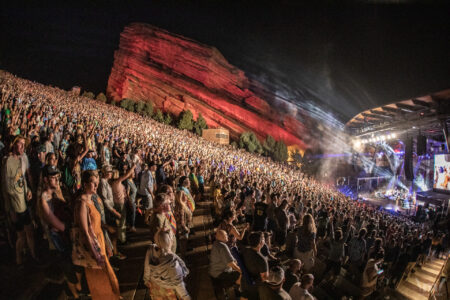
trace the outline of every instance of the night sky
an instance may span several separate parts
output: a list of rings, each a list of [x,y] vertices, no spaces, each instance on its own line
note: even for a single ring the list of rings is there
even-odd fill
[[[114,53],[118,47],[120,31],[130,22],[145,22],[216,47],[230,63],[244,70],[250,78],[263,82],[271,93],[311,110],[311,102],[333,112],[338,119],[345,122],[360,111],[385,104],[450,88],[450,1],[428,1],[434,4],[425,4],[407,1],[365,1],[370,2],[407,2],[399,5],[377,4],[364,4],[345,1],[345,5],[333,5],[336,1],[310,1],[321,5],[301,4],[297,1],[211,1],[95,1],[89,4],[68,5],[64,3],[43,7],[25,3],[3,4],[0,10],[0,68],[25,78],[67,89],[77,85],[96,93],[105,91]]]

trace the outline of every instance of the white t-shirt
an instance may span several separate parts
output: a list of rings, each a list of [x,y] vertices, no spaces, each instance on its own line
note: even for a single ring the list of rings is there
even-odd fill
[[[4,181],[5,192],[7,197],[9,201],[5,203],[7,211],[12,208],[15,212],[20,213],[24,212],[27,208],[26,199],[25,199],[28,187],[25,177],[26,172],[29,167],[29,161],[27,155],[24,153],[21,157],[17,158],[14,156],[10,156],[6,159],[2,176]]]
[[[292,300],[315,300],[314,296],[311,295],[308,291],[308,290],[302,288],[300,283],[298,282],[291,287],[289,294],[291,296]]]

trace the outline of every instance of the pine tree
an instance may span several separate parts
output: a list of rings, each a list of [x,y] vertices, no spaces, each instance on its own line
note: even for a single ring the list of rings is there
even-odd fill
[[[202,136],[203,129],[207,129],[208,127],[206,121],[203,117],[201,113],[199,113],[199,115],[196,122],[195,121],[194,128],[197,135]]]
[[[120,107],[121,107],[128,110],[129,105],[130,101],[129,99],[122,99],[120,102]]]
[[[271,156],[274,150],[276,142],[272,136],[268,134],[264,142],[263,143],[263,147],[266,154],[266,155]]]
[[[164,117],[162,112],[160,111],[162,110],[157,109],[155,116],[154,114],[154,119],[159,122],[162,123],[164,122]]]
[[[164,117],[164,123],[168,125],[172,125],[171,124],[173,120],[172,116],[171,115],[169,112],[167,112]]]
[[[186,129],[190,131],[193,129],[193,116],[191,111],[189,110],[188,110],[181,112],[178,124],[178,128],[181,129]]]
[[[146,101],[144,107],[144,111],[143,109],[144,114],[148,117],[152,117],[153,115],[153,106],[152,102],[148,101]]]
[[[145,106],[145,102],[141,101],[137,101],[139,102],[136,102],[135,109],[137,113],[142,114],[143,114]]]
[[[239,147],[241,148],[245,148],[248,152],[252,153],[256,152],[258,153],[262,153],[263,149],[258,139],[254,133],[252,132],[243,132],[240,137],[239,142]]]
[[[272,156],[272,158],[276,161],[284,162],[285,161],[288,159],[288,155],[287,146],[281,141],[277,141],[275,144],[274,150]]]

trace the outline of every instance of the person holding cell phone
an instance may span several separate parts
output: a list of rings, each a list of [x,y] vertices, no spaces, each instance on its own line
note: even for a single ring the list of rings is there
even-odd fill
[[[383,261],[384,257],[384,252],[372,252],[372,253],[368,260],[366,264],[362,275],[361,290],[361,298],[365,298],[369,296],[376,290],[377,282],[379,277],[384,271],[380,266]]]

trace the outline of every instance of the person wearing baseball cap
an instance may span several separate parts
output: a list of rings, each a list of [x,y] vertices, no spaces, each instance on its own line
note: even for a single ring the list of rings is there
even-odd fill
[[[42,176],[43,182],[42,192],[38,204],[38,210],[44,229],[45,234],[49,243],[49,247],[53,247],[57,252],[57,265],[61,270],[70,290],[75,298],[79,296],[76,286],[83,271],[81,267],[74,266],[71,257],[71,242],[69,233],[70,221],[72,217],[68,206],[61,193],[59,192],[60,188],[59,184],[60,172],[55,165],[45,165],[42,170]]]

